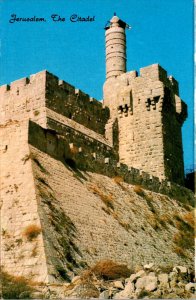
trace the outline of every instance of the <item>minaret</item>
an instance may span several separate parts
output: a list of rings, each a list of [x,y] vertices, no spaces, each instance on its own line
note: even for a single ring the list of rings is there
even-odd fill
[[[117,92],[115,87],[117,82],[120,75],[126,73],[126,40],[125,29],[131,27],[114,14],[111,20],[106,24],[105,29],[106,60],[106,80],[103,87],[103,99],[104,97],[103,104],[110,108],[110,116],[115,118],[117,115],[117,108],[116,97],[113,95]]]
[[[125,22],[121,20],[115,14],[112,18],[108,23],[105,28],[106,32],[105,31],[106,51],[106,79],[120,75],[126,72],[126,41],[125,28],[129,28],[129,27]]]

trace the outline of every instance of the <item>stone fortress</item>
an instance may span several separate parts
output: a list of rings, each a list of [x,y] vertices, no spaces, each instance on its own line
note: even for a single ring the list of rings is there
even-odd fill
[[[67,278],[63,269],[70,261],[78,267],[77,259],[83,255],[77,252],[70,235],[74,230],[70,220],[77,222],[83,236],[90,229],[84,226],[84,219],[79,220],[85,213],[81,205],[80,197],[92,204],[85,204],[91,209],[94,220],[98,219],[92,206],[95,196],[86,193],[70,172],[83,177],[82,172],[90,172],[109,177],[121,176],[126,183],[139,184],[149,190],[174,197],[178,194],[192,196],[190,191],[184,187],[184,170],[181,127],[187,116],[187,106],[179,97],[178,83],[172,76],[167,77],[167,72],[157,64],[141,68],[139,77],[136,71],[126,72],[126,40],[125,31],[128,25],[114,15],[105,29],[106,39],[106,79],[103,90],[103,102],[98,101],[83,92],[46,71],[41,72],[0,87],[1,166],[1,261],[6,270],[12,274],[27,275],[41,281],[54,281],[54,278]],[[35,242],[25,241],[24,228],[34,224],[43,229]],[[87,255],[84,259],[89,262],[108,255],[109,247]],[[120,239],[116,244],[116,254],[122,253],[122,261],[127,261],[127,249],[122,248]],[[83,252],[85,244],[89,243],[92,237],[88,236],[81,246]],[[60,234],[54,230],[54,224],[60,226]],[[99,224],[104,232],[107,228]],[[129,237],[123,232],[123,239]],[[72,229],[67,230],[68,222]],[[115,226],[112,222],[108,228]],[[64,248],[68,249],[65,256]],[[61,204],[56,203],[62,199]]]

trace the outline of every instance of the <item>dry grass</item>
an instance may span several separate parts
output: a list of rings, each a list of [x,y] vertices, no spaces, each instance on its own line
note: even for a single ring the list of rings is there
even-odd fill
[[[92,185],[89,187],[92,192],[100,197],[100,198],[107,207],[108,208],[112,208],[110,209],[114,210],[114,206],[113,201],[114,203],[113,196],[112,194],[106,194],[101,191],[101,189],[94,185]]]
[[[153,204],[153,200],[152,196],[148,195],[144,193],[143,197],[144,197],[150,210],[155,214],[156,212],[156,210]]]
[[[24,163],[24,164],[31,158],[31,154],[26,154],[22,159],[22,160]]]
[[[186,249],[194,249],[194,230],[193,217],[191,214],[187,213],[188,214],[182,215],[184,216],[174,215],[176,228],[178,229],[178,232],[174,235],[173,239],[174,245],[174,250],[177,254],[181,256],[185,256],[186,254]]]
[[[160,216],[159,215],[159,220],[161,225],[165,227],[168,225],[166,224],[169,224],[173,226],[175,225],[173,221],[172,215],[171,217],[169,214],[164,214]]]
[[[193,212],[189,212],[185,214],[184,213],[183,217],[182,217],[185,222],[187,222],[193,229],[195,226],[195,222],[194,213]]]
[[[123,220],[122,220],[118,213],[113,211],[112,214],[113,218],[117,220],[119,224],[120,225],[125,229],[128,231],[131,227],[130,224],[131,223]]]
[[[5,299],[18,299],[22,292],[23,294],[25,291],[25,296],[22,298],[26,298],[30,299],[30,294],[36,290],[32,287],[33,283],[27,279],[23,277],[13,276],[3,271],[1,271],[0,276],[0,281],[2,285],[2,298]]]
[[[32,250],[31,256],[34,257],[36,257],[38,253],[37,249],[37,245],[35,245],[35,246]]]
[[[124,180],[122,176],[115,176],[113,179],[116,184],[122,184],[120,183],[124,182]]]
[[[34,224],[32,224],[28,226],[24,229],[23,235],[26,237],[28,241],[32,241],[33,239],[37,238],[37,236],[41,233],[41,229],[38,225]]]
[[[151,225],[154,230],[158,230],[159,228],[158,220],[156,216],[153,214],[150,215],[149,214],[147,220],[150,225]]]
[[[134,190],[135,193],[142,197],[146,196],[145,195],[145,192],[144,191],[140,185],[135,185],[133,190]]]
[[[75,144],[71,149],[70,147],[70,152],[75,155],[76,154],[78,154],[79,150],[77,146],[76,148]]]
[[[126,265],[117,263],[111,260],[104,260],[97,262],[94,266],[85,272],[84,273],[85,278],[91,277],[94,275],[99,278],[101,278],[105,280],[113,280],[121,278],[128,278],[131,274],[131,272]]]
[[[175,247],[174,245],[173,250],[178,256],[185,257],[187,256],[186,251],[180,247],[176,246]]]

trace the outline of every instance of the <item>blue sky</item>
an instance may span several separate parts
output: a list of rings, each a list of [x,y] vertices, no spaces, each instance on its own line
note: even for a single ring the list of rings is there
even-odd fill
[[[3,29],[1,33],[1,73],[0,84],[4,84],[40,71],[46,69],[97,99],[102,99],[102,88],[105,78],[104,25],[112,16],[114,12],[133,28],[127,32],[127,71],[135,70],[154,63],[158,63],[179,81],[181,98],[187,103],[189,116],[183,127],[183,136],[185,168],[193,166],[193,0],[88,0],[1,0],[0,11],[0,25]],[[13,13],[20,17],[43,17],[48,21],[41,23],[9,23],[10,17]],[[73,13],[82,17],[95,16],[95,22],[89,23],[78,22],[74,23],[70,22],[70,17]],[[52,13],[65,17],[65,22],[53,22],[51,18]]]

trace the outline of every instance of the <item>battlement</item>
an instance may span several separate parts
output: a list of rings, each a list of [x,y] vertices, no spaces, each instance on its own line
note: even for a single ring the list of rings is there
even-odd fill
[[[15,81],[7,85],[0,86],[0,104],[1,124],[5,123],[10,119],[30,119],[35,121],[45,127],[46,127],[46,107],[59,113],[70,119],[71,119],[103,135],[105,132],[105,125],[109,117],[109,109],[102,106],[102,103],[91,97],[79,89],[64,81],[59,79],[58,77],[45,70],[35,74]]]
[[[2,95],[5,93],[12,93],[17,92],[18,94],[23,91],[23,89],[31,88],[31,85],[34,85],[35,83],[40,85],[41,80],[45,81],[47,71],[45,70],[44,70],[29,76],[30,77],[25,77],[12,82],[9,84],[7,84],[0,86],[0,95]]]
[[[47,72],[46,87],[46,107],[47,107],[64,116],[100,134],[105,135],[105,125],[109,117],[109,109],[103,106],[101,102],[97,100],[80,90],[76,88],[64,81],[59,79],[51,74]]]
[[[177,95],[179,95],[179,90],[178,83],[172,75],[168,76],[167,71],[158,64],[154,64],[149,66],[141,68],[140,69],[140,76],[144,78],[150,79],[154,81],[158,80],[162,82],[167,86]]]
[[[33,122],[30,122],[29,127],[29,143],[41,151],[61,161],[72,168],[81,170],[94,172],[112,177],[119,176],[124,179],[125,182],[133,184],[138,184],[147,189],[173,197],[180,200],[186,196],[189,199],[190,203],[194,203],[194,198],[192,192],[187,189],[167,180],[161,180],[157,177],[136,168],[128,166],[118,161],[118,157],[114,151],[113,148],[105,144],[82,133],[80,133],[70,128],[65,128],[66,135],[62,132],[43,128]]]

